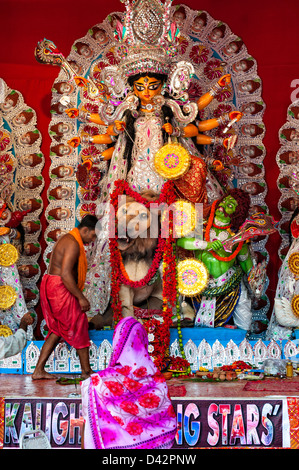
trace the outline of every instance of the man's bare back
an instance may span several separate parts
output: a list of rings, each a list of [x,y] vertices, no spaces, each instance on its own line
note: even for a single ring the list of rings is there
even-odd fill
[[[70,234],[65,234],[55,243],[50,259],[48,274],[60,276],[65,286],[79,301],[82,311],[87,312],[90,308],[90,304],[77,285],[78,275],[78,261],[80,253],[80,248],[78,243],[74,237]]]
[[[53,250],[51,254],[50,261],[48,269],[48,273],[53,275],[57,275],[61,276],[63,266],[64,266],[65,257],[69,258],[69,255],[72,255],[74,263],[72,268],[73,274],[75,279],[77,279],[77,270],[79,254],[80,252],[78,243],[75,239],[71,234],[64,234],[55,244]]]

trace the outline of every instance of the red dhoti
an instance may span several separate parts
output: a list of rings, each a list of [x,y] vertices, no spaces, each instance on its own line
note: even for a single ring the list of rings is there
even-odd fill
[[[70,293],[63,283],[60,276],[45,274],[42,280],[40,290],[40,295],[41,305],[46,323],[49,329],[48,337],[51,332],[63,338],[68,344],[76,349],[80,349],[91,346],[88,331],[88,322],[86,314],[82,311],[78,299]]]

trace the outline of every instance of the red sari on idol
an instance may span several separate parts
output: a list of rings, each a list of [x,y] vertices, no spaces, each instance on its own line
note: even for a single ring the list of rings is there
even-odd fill
[[[164,377],[157,369],[148,353],[148,337],[143,325],[132,317],[128,317],[121,320],[116,327],[113,339],[113,351],[109,365],[106,369],[92,375],[81,383],[82,412],[85,423],[84,436],[84,449],[166,449],[172,447],[176,433],[177,427],[176,416],[168,393],[168,389]]]

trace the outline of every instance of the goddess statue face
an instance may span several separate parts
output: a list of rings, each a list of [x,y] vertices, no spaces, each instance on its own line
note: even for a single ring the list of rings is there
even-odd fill
[[[145,76],[147,77],[142,77],[133,83],[133,87],[135,95],[139,98],[142,105],[150,104],[155,96],[161,94],[162,85],[163,85],[162,81],[154,77],[149,77]]]

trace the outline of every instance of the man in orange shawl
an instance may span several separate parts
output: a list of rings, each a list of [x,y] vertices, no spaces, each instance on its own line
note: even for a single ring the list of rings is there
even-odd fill
[[[40,291],[41,306],[49,331],[38,360],[32,379],[56,378],[51,374],[47,373],[44,368],[49,357],[61,339],[76,349],[80,360],[82,379],[86,379],[92,372],[89,361],[89,347],[90,343],[88,331],[88,320],[85,313],[91,308],[89,302],[82,292],[84,287],[87,270],[87,262],[84,245],[96,240],[96,234],[95,230],[97,221],[96,216],[86,215],[78,226],[60,238],[56,243],[51,254],[48,273],[43,276]]]

